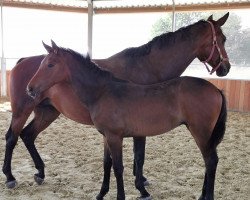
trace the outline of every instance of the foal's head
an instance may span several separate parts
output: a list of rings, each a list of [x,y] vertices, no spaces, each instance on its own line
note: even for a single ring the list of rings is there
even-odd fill
[[[211,74],[216,71],[217,76],[226,76],[230,69],[230,65],[226,51],[224,46],[226,41],[226,38],[221,29],[221,28],[227,20],[229,15],[229,12],[222,17],[216,21],[214,20],[213,19],[212,15],[208,18],[207,23],[207,30],[204,34],[205,38],[202,42],[201,48],[198,51],[198,59],[205,64],[205,65],[210,73]],[[207,65],[207,62],[212,68],[211,72]]]
[[[52,46],[46,45],[44,42],[43,45],[48,53],[44,59],[42,61],[37,72],[36,73],[30,81],[27,87],[27,91],[30,96],[34,98],[38,97],[42,92],[48,89],[54,85],[60,82],[65,82],[69,81],[69,71],[68,67],[69,65],[73,65],[74,66],[75,61],[72,57],[70,53],[66,49],[60,48],[52,41]]]

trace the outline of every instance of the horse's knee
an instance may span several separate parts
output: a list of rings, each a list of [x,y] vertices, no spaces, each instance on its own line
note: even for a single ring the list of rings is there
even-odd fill
[[[31,135],[30,135],[26,133],[27,134],[23,133],[20,135],[20,137],[24,143],[26,147],[30,146],[34,144],[34,139],[31,138]]]
[[[28,147],[33,146],[35,141],[36,137],[38,134],[35,130],[34,125],[34,120],[31,121],[33,122],[31,122],[25,127],[20,135],[20,136],[26,147]]]
[[[109,156],[105,156],[103,160],[104,166],[104,168],[108,168],[107,169],[111,168],[112,164],[112,158]]]
[[[212,170],[216,169],[217,165],[219,161],[219,160],[218,156],[216,152],[212,152],[214,153],[211,153],[209,157],[205,160],[206,164],[207,167]]]
[[[15,145],[16,146],[18,139],[17,138],[14,138],[6,140],[6,148],[9,149],[14,149]]]
[[[6,142],[6,147],[7,149],[11,148],[9,149],[14,149],[15,145],[16,145],[18,140],[18,136],[15,135],[11,129],[11,126],[5,136]]]
[[[13,150],[14,149],[16,144],[17,144],[18,138],[13,132],[11,128],[12,127],[10,127],[5,136],[6,142],[5,158],[3,168],[2,166],[2,170],[4,174],[8,174],[11,173],[11,164],[10,166]]]
[[[113,167],[115,176],[119,178],[122,176],[124,169],[123,165],[119,166],[115,166],[115,164]]]

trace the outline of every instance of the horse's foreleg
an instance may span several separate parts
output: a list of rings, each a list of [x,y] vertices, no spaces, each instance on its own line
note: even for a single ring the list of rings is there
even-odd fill
[[[48,106],[40,106],[36,107],[34,111],[35,113],[34,119],[25,127],[20,136],[22,139],[34,162],[35,166],[38,171],[39,172],[34,175],[35,182],[36,181],[39,185],[43,183],[45,177],[44,170],[44,163],[39,154],[34,143],[36,138],[39,133],[45,129],[58,117],[60,113],[54,108],[54,107],[46,105]]]
[[[111,133],[110,135],[106,135],[107,141],[110,151],[112,159],[112,163],[117,184],[117,200],[125,200],[124,184],[123,179],[123,169],[124,171],[123,163],[122,152],[122,148],[123,138],[114,134]]]
[[[145,185],[143,186],[148,186],[149,184],[149,183],[145,177],[143,175],[143,168],[145,157],[145,153],[146,137],[135,137],[133,138],[134,142],[134,149],[133,147],[134,154],[134,158],[133,173],[136,177],[137,169],[141,170],[142,174],[142,175],[139,181],[140,181]]]
[[[18,140],[18,136],[14,134],[14,133],[12,130],[11,125],[8,130],[5,137],[6,139],[6,144],[5,157],[2,171],[6,176],[7,180],[6,182],[6,186],[9,188],[14,188],[17,184],[16,180],[12,174],[11,166],[11,162],[14,148]]]
[[[202,189],[202,193],[199,199],[200,200],[204,200],[205,198],[206,192],[207,178],[207,172],[205,172],[204,180]]]
[[[96,199],[98,200],[102,200],[104,196],[108,193],[109,189],[110,181],[110,176],[112,164],[112,160],[109,148],[105,136],[104,139],[104,157],[103,162],[104,174],[102,186],[99,194],[97,195]]]

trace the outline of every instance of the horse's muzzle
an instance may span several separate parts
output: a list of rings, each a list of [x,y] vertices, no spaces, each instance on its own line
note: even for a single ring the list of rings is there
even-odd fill
[[[27,86],[26,91],[28,95],[34,99],[38,96],[38,93],[34,90],[35,89],[29,86]]]
[[[231,67],[230,63],[228,62],[223,62],[220,67],[216,70],[216,75],[220,77],[226,76],[229,72]]]

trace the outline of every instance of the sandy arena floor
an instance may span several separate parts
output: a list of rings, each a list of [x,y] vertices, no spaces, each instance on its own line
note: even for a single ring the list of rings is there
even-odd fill
[[[53,200],[66,199],[79,200],[77,199],[89,200],[94,199],[100,188],[103,173],[102,164],[103,147],[102,136],[92,127],[78,124],[61,116],[50,127],[40,134],[36,142],[37,147],[46,165],[46,178],[44,184],[39,186],[33,181],[33,175],[36,171],[33,162],[21,140],[19,140],[14,152],[12,168],[15,176],[19,184],[17,188],[10,190],[5,187],[5,176],[0,172],[0,200]],[[201,188],[203,183],[204,165],[201,155],[193,139],[185,127],[181,126],[167,134],[147,139],[145,168],[144,172],[151,184],[147,189],[155,200],[163,199],[166,200],[176,200],[180,199],[185,200],[198,199],[201,192]],[[246,113],[228,112],[227,130],[223,142],[219,145],[218,152],[220,160],[218,166],[215,190],[215,195],[216,199],[227,200],[248,200],[250,195],[250,113]],[[139,193],[134,186],[134,178],[132,174],[132,139],[129,138],[124,140],[124,177],[126,196],[128,200],[136,199]],[[0,164],[2,168],[5,148],[5,134],[9,126],[11,117],[11,113],[9,109],[9,104],[2,101],[0,104],[0,130],[1,134],[0,141]],[[114,176],[112,172],[110,191],[105,199],[110,200],[116,199],[116,186]]]

